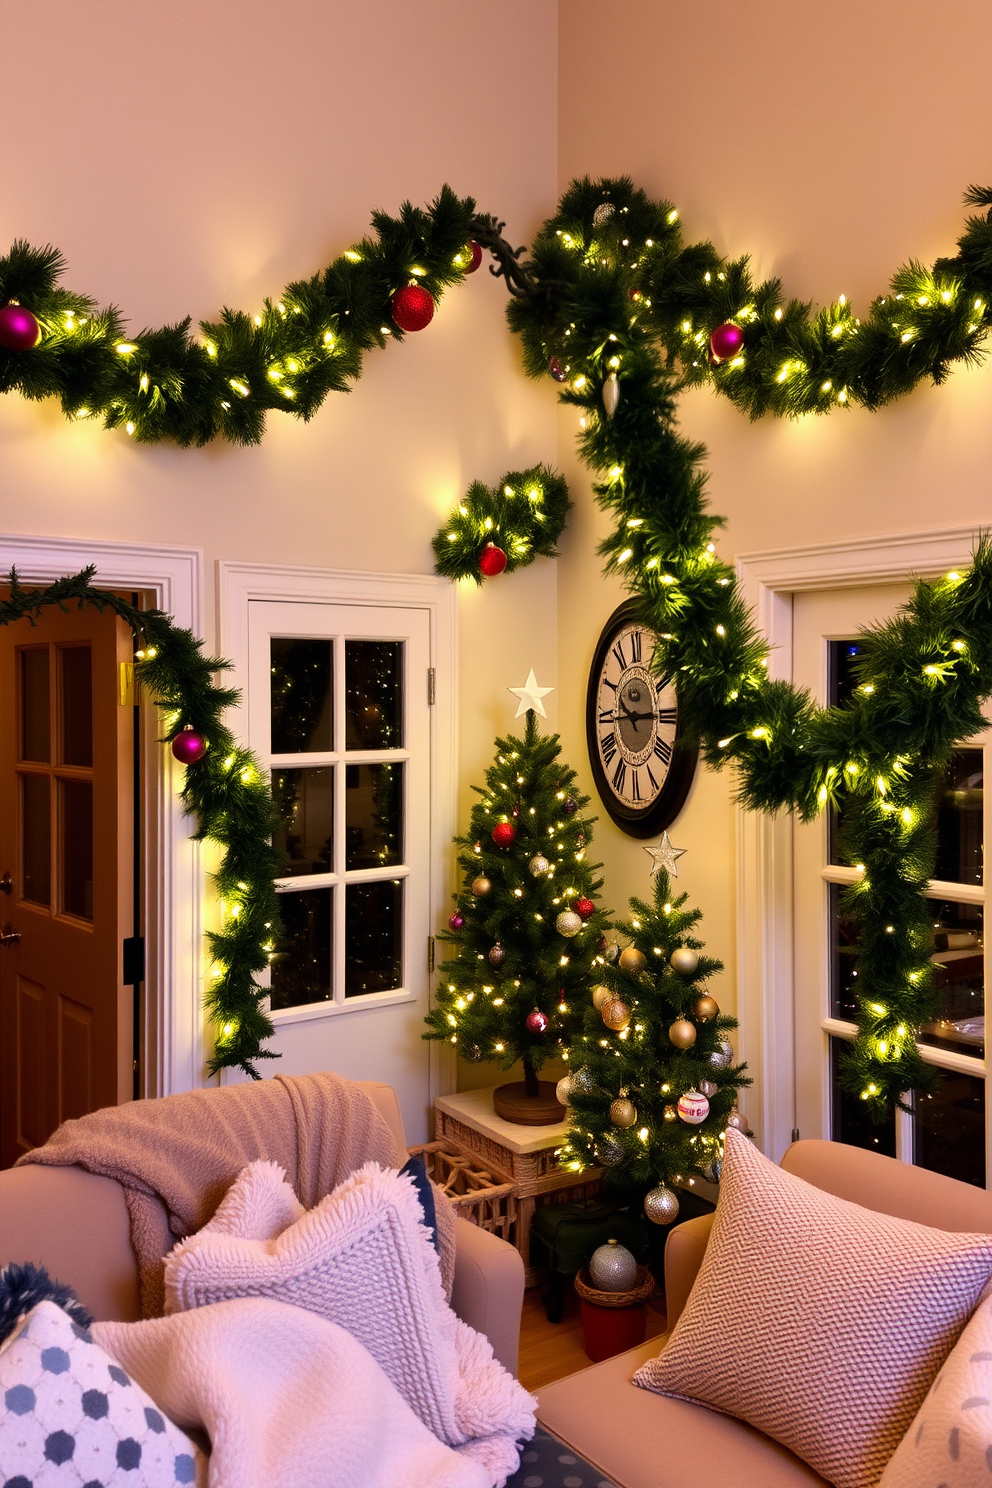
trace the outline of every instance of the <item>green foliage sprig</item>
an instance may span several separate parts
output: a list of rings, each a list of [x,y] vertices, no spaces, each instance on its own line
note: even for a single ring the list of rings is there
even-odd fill
[[[777,284],[755,288],[746,277],[746,261],[726,265],[710,246],[683,248],[673,207],[653,202],[624,179],[574,183],[538,237],[524,271],[533,292],[513,298],[507,310],[532,375],[544,374],[553,355],[570,374],[558,397],[581,412],[580,451],[599,479],[594,490],[616,526],[601,548],[607,565],[641,601],[641,619],[659,635],[654,665],[678,676],[683,713],[710,766],[735,763],[742,804],[770,812],[786,806],[808,820],[829,804],[845,806],[847,854],[864,872],[845,899],[860,928],[858,1035],[843,1072],[844,1083],[879,1116],[909,1090],[931,1087],[937,1072],[919,1056],[914,1035],[935,1011],[924,888],[933,873],[933,778],[956,744],[982,728],[981,706],[992,690],[992,547],[983,539],[968,573],[917,586],[914,598],[893,620],[862,635],[858,692],[845,708],[817,709],[807,692],[768,678],[768,652],[730,566],[719,560],[712,537],[722,520],[706,510],[704,449],[675,432],[675,397],[687,383],[705,378],[752,414],[808,412],[809,379],[780,380],[784,337],[815,376],[835,383],[819,412],[856,400],[875,408],[927,375],[939,381],[952,357],[973,361],[989,325],[988,302],[992,288],[992,211],[970,220],[956,260],[940,260],[927,274],[912,265],[895,276],[893,296],[876,302],[870,323],[857,327],[845,305],[810,320],[806,307],[780,307]],[[708,330],[734,314],[748,324],[742,365],[706,366]],[[612,374],[620,399],[611,418],[603,405],[603,389]],[[973,191],[970,200],[988,207],[992,193]],[[745,304],[755,306],[755,319],[739,315]]]
[[[196,840],[213,840],[224,849],[213,880],[225,910],[222,929],[206,935],[215,968],[204,1001],[217,1029],[210,1073],[235,1066],[257,1080],[256,1060],[281,1057],[261,1045],[275,1030],[261,1004],[269,992],[256,984],[254,974],[267,966],[282,926],[273,880],[281,861],[270,841],[276,822],[266,774],[252,751],[239,746],[221,719],[225,710],[239,700],[239,691],[217,685],[214,674],[230,669],[231,662],[202,655],[203,643],[159,609],[140,611],[113,593],[93,587],[94,565],[43,588],[24,589],[15,568],[9,574],[10,597],[0,602],[0,626],[36,617],[48,606],[87,605],[114,611],[130,628],[136,640],[136,676],[164,711],[164,743],[191,726],[209,742],[204,758],[185,767],[181,799],[185,809],[197,821]]]
[[[453,579],[474,578],[479,585],[483,580],[478,561],[486,545],[492,542],[507,554],[506,573],[528,565],[538,556],[557,557],[557,545],[571,505],[565,479],[542,463],[523,472],[507,472],[493,488],[473,481],[464,498],[432,540],[438,573]]]

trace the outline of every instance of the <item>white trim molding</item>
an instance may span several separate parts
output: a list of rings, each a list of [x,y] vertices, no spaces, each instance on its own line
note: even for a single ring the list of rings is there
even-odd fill
[[[762,1149],[776,1162],[790,1143],[795,1120],[793,839],[791,818],[784,812],[771,816],[737,810],[738,1013],[740,1024],[740,1057],[746,1059],[756,1084],[746,1099],[749,1122]],[[735,559],[742,597],[748,601],[771,648],[769,675],[776,679],[792,681],[793,594],[803,591],[847,588],[919,577],[930,578],[968,565],[981,529],[971,527],[939,530],[741,554]]]
[[[154,747],[160,729],[157,708],[148,700],[143,707],[144,795],[142,803],[146,961],[144,1066],[146,1095],[161,1096],[198,1087],[204,1083],[204,1022],[202,1014],[202,923],[203,877],[198,844],[190,839],[190,825],[177,798],[178,769],[170,750]],[[94,563],[96,586],[143,591],[180,626],[200,635],[202,554],[200,549],[148,546],[94,540],[0,534],[0,570],[5,573],[14,565],[24,582],[46,583]]]

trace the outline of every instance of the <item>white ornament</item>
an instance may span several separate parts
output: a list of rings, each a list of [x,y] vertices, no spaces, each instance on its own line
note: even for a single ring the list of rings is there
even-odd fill
[[[594,227],[601,227],[612,218],[615,212],[615,208],[613,204],[609,202],[602,202],[595,208],[592,219]]]
[[[612,1238],[594,1251],[589,1261],[589,1273],[593,1286],[599,1290],[610,1292],[623,1292],[631,1290],[636,1284],[638,1268],[636,1260],[632,1253]]]
[[[531,874],[536,877],[545,874],[550,867],[549,860],[542,855],[538,854],[533,857],[529,862],[528,867]]]
[[[679,1200],[673,1191],[663,1186],[659,1186],[646,1193],[644,1200],[644,1210],[649,1220],[656,1224],[663,1225],[672,1223],[679,1213]]]
[[[584,923],[579,915],[570,910],[564,910],[557,917],[555,923],[557,932],[567,938],[574,937],[583,927]]]
[[[697,969],[699,960],[697,952],[687,947],[678,947],[671,953],[670,964],[675,971],[682,975],[691,975]]]
[[[542,718],[546,718],[547,714],[541,699],[556,689],[539,686],[533,668],[531,668],[526,683],[521,687],[508,687],[509,691],[518,697],[519,701],[515,718],[529,711],[533,711]]]
[[[696,1090],[692,1090],[680,1096],[677,1103],[678,1116],[688,1124],[695,1125],[704,1121],[709,1113],[709,1102],[703,1094]]]
[[[657,847],[645,847],[644,849],[652,859],[651,878],[663,869],[673,878],[678,878],[677,861],[687,850],[674,848],[666,829],[663,834]]]
[[[602,400],[607,419],[612,420],[620,399],[620,392],[618,379],[615,371],[611,371],[604,382],[602,390]]]

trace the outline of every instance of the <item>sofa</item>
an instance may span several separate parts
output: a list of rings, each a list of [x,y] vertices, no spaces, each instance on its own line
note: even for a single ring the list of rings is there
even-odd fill
[[[651,1393],[630,1383],[635,1370],[665,1343],[657,1338],[540,1390],[538,1421],[620,1488],[686,1488],[687,1484],[710,1481],[724,1488],[824,1488],[825,1480],[782,1446],[742,1422],[697,1405]],[[783,1169],[827,1192],[882,1213],[952,1232],[992,1233],[992,1193],[869,1151],[827,1141],[807,1140],[792,1144],[781,1161]],[[705,1253],[712,1215],[679,1224],[670,1232],[664,1257],[669,1329],[674,1326],[682,1312]]]
[[[140,1318],[138,1267],[132,1247],[124,1191],[115,1180],[72,1167],[28,1166],[0,1172],[0,1264],[29,1261],[46,1267],[52,1276],[72,1287],[86,1307],[101,1321],[132,1321]],[[462,1219],[456,1219],[456,1264],[451,1305],[460,1318],[490,1339],[496,1357],[511,1373],[516,1374],[525,1273],[519,1253],[504,1240]],[[406,1144],[401,1115],[394,1090],[383,1082],[358,1082],[385,1120],[394,1139],[398,1163],[405,1157]]]

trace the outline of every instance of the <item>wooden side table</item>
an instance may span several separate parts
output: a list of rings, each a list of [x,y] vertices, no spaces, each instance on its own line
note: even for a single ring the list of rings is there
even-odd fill
[[[513,1240],[524,1262],[527,1288],[537,1284],[539,1277],[530,1260],[530,1231],[534,1210],[539,1204],[577,1202],[598,1192],[602,1174],[599,1168],[587,1168],[579,1178],[556,1167],[554,1152],[561,1146],[568,1128],[568,1121],[549,1126],[533,1127],[512,1124],[497,1115],[493,1108],[491,1087],[435,1098],[436,1138],[453,1138],[512,1176],[517,1204]]]

